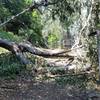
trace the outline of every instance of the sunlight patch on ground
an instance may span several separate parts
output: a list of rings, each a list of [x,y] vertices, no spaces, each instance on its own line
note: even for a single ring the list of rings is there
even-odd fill
[[[0,47],[0,54],[3,53],[9,52],[9,51],[5,49]]]

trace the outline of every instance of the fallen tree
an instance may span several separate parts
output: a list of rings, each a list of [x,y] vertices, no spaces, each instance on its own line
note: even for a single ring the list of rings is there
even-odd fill
[[[29,64],[31,64],[31,62],[25,57],[23,53],[26,52],[28,52],[32,54],[44,57],[74,57],[67,54],[63,54],[69,51],[61,50],[57,50],[59,49],[53,50],[48,49],[38,48],[31,45],[33,44],[29,43],[17,43],[9,41],[4,39],[0,39],[0,47],[7,49],[7,50],[13,52],[11,53],[15,54],[19,61],[20,59],[21,63],[26,64],[24,65]]]
[[[80,46],[69,50],[57,49],[54,50],[48,49],[39,48],[34,46],[30,43],[22,42],[24,43],[19,43],[13,42],[3,39],[0,38],[0,47],[4,48],[9,51],[13,53],[11,54],[14,54],[20,62],[26,66],[30,66],[31,64],[33,67],[33,64],[25,55],[26,52],[30,53],[34,55],[41,56],[45,58],[47,58],[48,61],[47,64],[48,66],[56,68],[60,69],[59,68],[66,71],[66,70],[70,72],[71,71],[73,70],[74,71],[77,69],[83,71],[91,70],[91,66],[89,64],[87,67],[87,65],[84,67],[85,66],[81,67],[80,68],[80,64],[78,67],[75,63],[72,63],[76,61],[74,60],[78,57],[74,58],[76,57],[72,54],[71,55],[67,53],[70,52],[72,50],[78,49],[79,48],[83,46]],[[55,58],[51,58],[53,57],[57,57],[56,58],[57,59],[63,59],[66,61],[62,61],[61,65],[58,61],[58,64],[56,60],[54,63],[54,67],[52,64],[53,63],[48,60],[48,57],[49,58],[55,59]],[[35,72],[37,72],[37,69],[32,67]],[[78,59],[77,60],[78,62]]]

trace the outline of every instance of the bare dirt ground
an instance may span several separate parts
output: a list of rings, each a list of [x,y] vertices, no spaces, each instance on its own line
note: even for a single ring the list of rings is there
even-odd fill
[[[91,90],[82,89],[78,87],[71,85],[62,85],[64,86],[59,85],[53,81],[49,82],[43,81],[41,82],[30,79],[32,78],[28,76],[26,77],[19,76],[15,79],[0,79],[0,100],[100,100],[100,95],[99,91]]]

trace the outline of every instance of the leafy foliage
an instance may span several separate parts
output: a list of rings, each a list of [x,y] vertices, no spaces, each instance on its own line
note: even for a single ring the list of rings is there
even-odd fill
[[[13,34],[14,33],[1,31],[0,34],[0,38],[5,39],[10,41],[21,42],[23,41],[23,37],[18,36]]]
[[[56,34],[49,34],[47,38],[48,38],[47,41],[48,39],[48,44],[53,47],[55,47],[56,43],[58,40],[58,38]]]
[[[53,6],[52,11],[52,18],[55,19],[56,17],[57,16],[58,16],[61,22],[64,23],[68,23],[69,22],[70,24],[70,19],[72,18],[69,18],[73,16],[72,15],[77,11],[79,11],[79,9],[78,9],[80,5],[81,4],[77,1],[79,0],[62,0],[64,1],[60,0],[52,0],[50,1],[55,2],[57,3]]]
[[[9,53],[5,53],[7,54],[0,54],[0,76],[12,76],[16,74],[19,74],[20,71],[24,69],[23,64],[22,66],[18,60],[17,60],[15,56],[14,56]]]
[[[27,12],[20,16],[16,19],[15,19],[8,23],[6,25],[3,29],[5,31],[12,32],[16,35],[26,37],[24,38],[30,41],[30,42],[34,44],[34,42],[36,46],[38,41],[38,45],[43,45],[41,46],[45,45],[43,43],[44,41],[42,37],[42,28],[43,26],[41,22],[41,17],[39,12],[35,10],[31,12]],[[0,7],[1,15],[0,13],[1,17],[0,15],[0,20],[2,23],[8,19],[12,16],[13,16],[24,10],[25,8],[29,6],[30,3],[33,3],[30,1],[29,3],[29,0],[20,0],[22,1],[18,0],[17,1],[15,0],[2,0],[4,1],[0,1],[1,6]]]

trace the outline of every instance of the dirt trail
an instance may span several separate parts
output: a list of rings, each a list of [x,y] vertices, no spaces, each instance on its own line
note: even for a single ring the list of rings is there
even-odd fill
[[[18,77],[17,79],[13,80],[6,80],[0,79],[0,100],[100,100],[100,95],[99,91],[97,94],[95,91],[88,90],[90,91],[84,90],[86,89],[81,90],[81,88],[75,87],[77,86],[67,85],[61,86],[56,84],[55,82],[39,82],[33,81],[29,78],[27,76],[27,80],[26,78]]]

